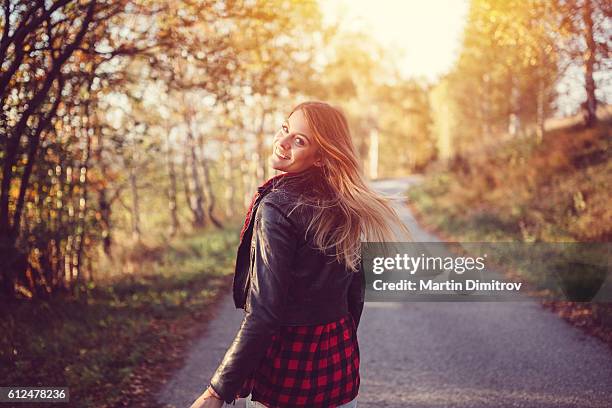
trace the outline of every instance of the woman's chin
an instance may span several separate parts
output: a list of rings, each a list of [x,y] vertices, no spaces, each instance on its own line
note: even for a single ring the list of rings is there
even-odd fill
[[[277,160],[272,159],[270,162],[271,167],[276,170],[281,171],[287,171],[287,169],[289,166],[289,164],[287,163],[280,162]]]

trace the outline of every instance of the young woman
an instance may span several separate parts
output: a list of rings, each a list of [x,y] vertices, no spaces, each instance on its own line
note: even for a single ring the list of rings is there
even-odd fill
[[[340,110],[324,102],[306,102],[295,107],[274,137],[271,162],[273,168],[282,172],[259,187],[245,221],[238,250],[233,286],[234,301],[237,308],[244,308],[245,316],[234,340],[212,378],[208,389],[193,403],[192,408],[219,407],[240,397],[248,397],[247,407],[355,407],[360,382],[357,331],[364,303],[365,279],[360,263],[361,241],[398,241],[410,235],[387,200],[371,190],[364,181],[345,116]]]

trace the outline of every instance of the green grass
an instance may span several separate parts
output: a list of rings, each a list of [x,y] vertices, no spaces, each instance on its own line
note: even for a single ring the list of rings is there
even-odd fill
[[[71,406],[83,407],[110,405],[119,398],[132,371],[144,361],[155,364],[151,359],[164,358],[152,350],[162,344],[179,340],[170,323],[186,316],[198,316],[206,309],[227,280],[226,276],[232,274],[237,237],[235,228],[224,231],[203,232],[178,240],[167,247],[158,249],[158,256],[152,261],[143,260],[140,273],[126,277],[113,283],[90,285],[86,295],[36,302],[24,301],[3,305],[0,314],[0,376],[2,385],[33,386],[70,386]]]
[[[417,209],[427,224],[460,241],[469,242],[487,241],[522,240],[518,216],[511,214],[501,214],[496,211],[470,208],[470,203],[461,202],[462,197],[453,197],[449,191],[444,189],[454,181],[446,174],[436,174],[429,177],[424,184],[412,187],[407,194],[408,199]]]

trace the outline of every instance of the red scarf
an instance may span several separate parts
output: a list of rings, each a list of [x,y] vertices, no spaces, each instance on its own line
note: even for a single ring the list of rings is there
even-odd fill
[[[241,242],[250,222],[252,216],[252,212],[254,204],[257,199],[260,195],[260,192],[268,187],[277,180],[283,177],[289,173],[284,173],[274,176],[265,182],[261,185],[259,187],[253,197],[249,206],[243,227],[242,228],[240,234],[240,240]]]

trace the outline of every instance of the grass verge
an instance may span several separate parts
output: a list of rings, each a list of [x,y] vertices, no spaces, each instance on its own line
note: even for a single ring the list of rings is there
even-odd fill
[[[169,372],[180,365],[184,344],[203,329],[207,320],[212,317],[215,301],[230,286],[237,238],[236,229],[222,231],[207,231],[185,237],[156,250],[157,255],[151,260],[143,259],[138,272],[115,281],[97,285],[91,284],[86,294],[76,297],[60,297],[41,302],[22,301],[2,305],[0,320],[0,377],[2,386],[69,386],[71,407],[154,407],[153,393]]]

